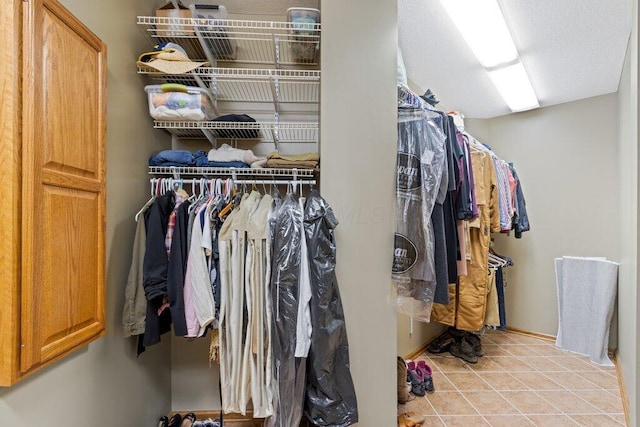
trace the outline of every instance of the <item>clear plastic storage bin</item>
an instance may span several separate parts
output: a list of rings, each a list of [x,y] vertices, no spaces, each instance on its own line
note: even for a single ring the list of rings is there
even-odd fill
[[[316,61],[316,57],[319,49],[317,25],[320,21],[320,12],[318,9],[294,7],[287,10],[288,21],[292,24],[292,41],[290,45],[292,57],[295,61],[305,63],[312,63]]]
[[[207,44],[210,51],[216,59],[235,59],[236,53],[236,41],[224,25],[223,20],[227,20],[228,14],[224,5],[217,5],[195,4],[190,7],[197,29],[204,35],[203,41]]]
[[[165,85],[149,85],[144,88],[148,95],[149,109],[150,114],[154,119],[162,121],[202,121],[211,120],[216,117],[216,110],[212,100],[206,90],[198,87],[192,87],[175,84],[167,84]]]

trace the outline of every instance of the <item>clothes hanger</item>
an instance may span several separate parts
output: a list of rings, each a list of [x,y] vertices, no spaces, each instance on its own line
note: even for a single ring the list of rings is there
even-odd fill
[[[183,187],[184,183],[183,179],[178,180],[180,181],[174,182],[175,193],[181,196],[184,200],[189,200],[190,196]]]
[[[226,185],[225,189],[227,205],[221,209],[219,213],[218,214],[218,218],[222,219],[224,217],[233,209],[234,205],[233,200],[231,196],[232,191],[232,180],[228,179],[227,178],[225,185]]]
[[[150,189],[151,197],[135,215],[134,218],[136,222],[138,222],[140,215],[144,213],[154,202],[156,198],[156,197],[154,193],[156,183],[155,182],[156,178],[153,178],[150,182]]]

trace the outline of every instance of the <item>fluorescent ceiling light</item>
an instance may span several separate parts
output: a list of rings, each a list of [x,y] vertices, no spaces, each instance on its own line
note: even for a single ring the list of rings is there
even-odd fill
[[[525,69],[520,61],[517,64],[494,70],[489,71],[489,75],[494,84],[512,111],[516,112],[528,110],[539,107],[538,101]]]
[[[490,68],[517,60],[518,53],[499,6],[496,0],[439,0],[481,64],[486,68]]]

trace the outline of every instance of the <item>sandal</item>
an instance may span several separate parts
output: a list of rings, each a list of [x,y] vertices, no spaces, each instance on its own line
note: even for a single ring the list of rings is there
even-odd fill
[[[413,423],[413,425],[418,426],[422,425],[426,419],[425,416],[422,416],[418,415],[414,412],[409,412],[402,414],[409,423]]]

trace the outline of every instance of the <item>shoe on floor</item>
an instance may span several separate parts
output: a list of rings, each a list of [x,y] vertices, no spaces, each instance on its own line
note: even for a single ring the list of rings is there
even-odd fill
[[[196,415],[192,412],[186,414],[182,420],[180,427],[192,427],[196,420]]]
[[[407,375],[411,382],[411,391],[414,395],[419,396],[425,396],[425,389],[423,381],[424,379],[421,373],[415,367],[415,362],[409,362],[407,369]]]
[[[405,403],[409,401],[410,397],[409,390],[407,390],[407,367],[405,363],[404,359],[398,356],[397,359],[397,399],[400,404]]]
[[[398,427],[410,427],[421,426],[425,420],[425,417],[416,415],[414,412],[408,412],[398,416]]]
[[[421,371],[423,375],[423,382],[426,393],[431,393],[435,392],[435,389],[432,376],[432,368],[423,360],[417,360],[417,369]]]
[[[482,348],[481,337],[471,332],[467,332],[465,335],[464,339],[468,341],[471,345],[473,348],[475,353],[477,357],[482,357],[485,355]]]
[[[180,427],[182,422],[182,417],[180,414],[176,414],[169,420],[168,427]]]
[[[448,352],[451,344],[455,341],[455,337],[453,333],[454,329],[450,328],[447,330],[437,338],[427,347],[427,352],[436,354]]]
[[[466,362],[474,364],[478,362],[478,357],[475,352],[473,347],[466,339],[462,339],[454,342],[450,347],[449,352],[454,356],[460,358]]]
[[[407,420],[411,421],[412,422],[416,425],[422,425],[426,419],[425,416],[418,415],[414,412],[408,412],[403,414]]]

